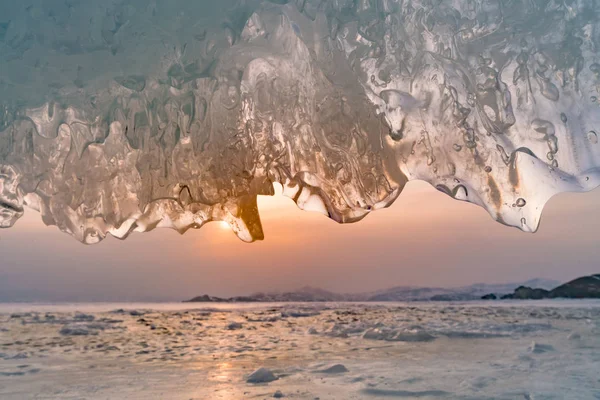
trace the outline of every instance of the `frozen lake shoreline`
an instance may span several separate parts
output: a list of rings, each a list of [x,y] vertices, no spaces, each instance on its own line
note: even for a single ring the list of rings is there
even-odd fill
[[[567,308],[572,307],[577,308],[600,307],[600,299],[548,299],[544,300],[488,300],[466,301],[420,301],[398,302],[251,302],[247,303],[243,302],[146,302],[0,302],[0,315],[15,313],[30,312],[109,312],[121,309],[128,310],[175,311],[198,310],[243,310],[262,309],[276,307],[284,307],[311,306],[319,308],[353,306],[423,306],[448,305],[498,307],[546,307]]]
[[[511,302],[353,304],[349,303],[227,304],[118,304],[110,303],[55,305],[29,304],[0,304],[0,398],[85,399],[119,398],[136,399],[265,399],[278,395],[298,399],[377,399],[400,398],[451,399],[597,399],[600,394],[600,301]],[[276,380],[262,383],[247,383],[248,377],[261,366],[268,369]]]

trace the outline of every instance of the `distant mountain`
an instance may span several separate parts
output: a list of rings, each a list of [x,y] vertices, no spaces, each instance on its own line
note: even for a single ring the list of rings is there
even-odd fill
[[[426,288],[404,287],[398,287],[385,290],[368,297],[367,301],[461,301],[478,300],[483,296],[489,294],[493,294],[498,297],[513,292],[518,286],[532,286],[552,288],[560,283],[557,281],[548,280],[539,278],[520,283],[492,284],[479,283],[463,287],[455,288]]]
[[[189,300],[183,302],[227,302],[230,300],[207,295],[200,295],[202,296],[197,296]]]
[[[558,286],[550,290],[543,288],[525,285],[520,286],[511,294],[502,296],[503,299],[528,299],[535,300],[542,299],[565,298],[600,298],[600,274],[581,277],[564,284]]]
[[[547,290],[550,290],[556,287],[562,283],[560,281],[538,278],[535,279],[531,279],[521,284],[524,286],[527,286],[534,287]]]
[[[307,286],[295,291],[287,292],[258,293],[247,296],[238,296],[225,299],[206,295],[199,296],[191,299],[186,302],[341,302],[358,301],[381,302],[406,301],[459,301],[478,300],[484,295],[492,293],[498,297],[511,293],[519,286],[534,286],[548,288],[557,286],[560,282],[542,279],[534,279],[520,283],[496,284],[488,284],[480,283],[463,287],[453,288],[418,287],[402,286],[369,293],[347,294],[340,294],[317,288]]]
[[[188,302],[332,302],[355,301],[354,295],[344,295],[335,293],[321,289],[307,286],[291,292],[256,293],[249,296],[238,296],[224,299],[207,295],[199,296],[187,301]]]

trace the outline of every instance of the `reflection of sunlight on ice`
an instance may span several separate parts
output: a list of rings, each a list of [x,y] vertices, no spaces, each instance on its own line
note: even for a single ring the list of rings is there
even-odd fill
[[[217,387],[214,392],[212,398],[226,400],[236,400],[240,398],[240,393],[235,387],[238,382],[234,382],[234,366],[228,362],[215,363],[213,370],[209,371],[208,380],[216,383]]]
[[[211,372],[209,376],[209,380],[222,383],[227,383],[231,382],[232,374],[232,367],[231,363],[223,362],[216,364],[215,369]]]

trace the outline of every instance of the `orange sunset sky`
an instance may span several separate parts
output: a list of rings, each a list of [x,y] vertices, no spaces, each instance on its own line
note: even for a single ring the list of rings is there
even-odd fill
[[[197,231],[190,231],[183,236],[171,230],[158,230],[145,234],[134,234],[124,242],[110,238],[97,245],[85,246],[52,227],[44,227],[37,212],[29,210],[14,228],[0,231],[0,301],[176,301],[206,293],[217,296],[245,295],[258,291],[292,290],[308,285],[339,292],[363,292],[403,285],[430,286],[456,286],[482,282],[490,283],[517,282],[537,277],[565,280],[585,274],[598,273],[600,213],[596,212],[600,191],[583,194],[562,194],[552,199],[546,208],[540,229],[536,234],[528,234],[495,222],[479,207],[451,199],[423,182],[411,182],[391,208],[374,212],[357,224],[339,225],[319,214],[300,211],[291,200],[282,196],[260,197],[259,202],[266,239],[252,244],[242,243],[223,223],[211,223]]]

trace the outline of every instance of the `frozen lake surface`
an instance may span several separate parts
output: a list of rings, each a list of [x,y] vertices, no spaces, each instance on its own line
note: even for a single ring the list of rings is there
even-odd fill
[[[407,303],[367,304],[352,303],[298,304],[6,304],[0,305],[0,399],[265,399],[280,396],[292,399],[594,399],[600,398],[600,301],[548,301],[538,302]]]

